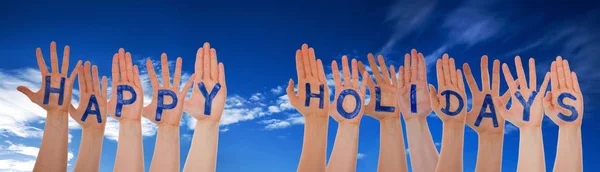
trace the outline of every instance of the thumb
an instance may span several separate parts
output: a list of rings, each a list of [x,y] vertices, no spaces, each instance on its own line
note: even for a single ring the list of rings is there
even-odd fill
[[[296,102],[297,96],[294,90],[295,85],[293,80],[291,78],[288,83],[288,87],[286,88],[286,92],[288,96],[288,98],[290,102],[290,105],[291,103],[294,107],[296,105],[297,101]]]
[[[429,93],[430,99],[432,106],[433,107],[437,107],[435,108],[436,110],[439,105],[439,101],[437,97],[437,92],[435,88],[432,84],[429,84],[430,89]]]
[[[500,114],[502,116],[505,118],[508,118],[504,115],[509,114],[505,112],[507,111],[506,109],[506,105],[502,100],[501,98],[497,97],[496,97],[494,98],[493,99],[494,104],[496,104],[496,108],[497,110]]]
[[[551,109],[552,107],[552,92],[547,90],[546,95],[543,100],[543,105],[546,110],[547,111]]]
[[[17,90],[25,95],[33,102],[35,93],[28,88],[24,86],[19,86],[18,85]]]

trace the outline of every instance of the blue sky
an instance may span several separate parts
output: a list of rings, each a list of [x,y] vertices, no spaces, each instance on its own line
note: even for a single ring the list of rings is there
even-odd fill
[[[595,71],[600,62],[600,24],[600,3],[580,1],[570,3],[530,1],[482,1],[472,0],[439,2],[430,0],[414,1],[397,0],[343,1],[330,1],[326,2],[310,0],[289,2],[260,0],[256,1],[216,1],[189,3],[141,2],[125,2],[109,4],[74,2],[5,2],[0,8],[0,56],[5,62],[0,65],[0,171],[21,170],[27,171],[32,168],[40,144],[45,112],[15,90],[19,84],[39,89],[40,84],[34,49],[39,46],[47,56],[51,41],[56,41],[59,47],[71,45],[71,70],[78,60],[88,60],[99,67],[101,75],[110,75],[112,55],[121,47],[129,51],[145,73],[144,59],[159,60],[161,52],[166,52],[171,60],[182,56],[184,76],[189,76],[193,71],[196,50],[206,41],[217,50],[219,60],[225,64],[228,93],[227,107],[222,118],[218,155],[217,171],[295,171],[301,151],[303,132],[303,119],[286,101],[284,90],[289,78],[296,79],[294,54],[303,42],[315,48],[318,57],[323,60],[327,73],[331,73],[330,62],[344,55],[366,61],[366,53],[382,53],[390,64],[401,66],[403,54],[414,48],[424,53],[428,62],[432,62],[446,52],[456,59],[457,64],[468,63],[477,68],[482,54],[514,66],[514,55],[535,58],[539,84],[555,56],[561,55],[570,61],[571,69],[579,74],[585,102],[585,110],[582,131],[583,136],[584,168],[590,170],[597,168],[600,139],[596,133],[600,132],[600,119],[593,114],[600,112],[600,91],[594,87],[600,83],[600,72]],[[379,151],[379,123],[374,119],[366,116],[361,120],[357,171],[376,171]],[[112,171],[117,143],[118,123],[109,118],[101,159],[101,171]],[[507,125],[503,153],[503,171],[515,171],[517,163],[519,134],[515,126]],[[547,169],[552,169],[555,157],[558,127],[546,117],[542,125]],[[464,171],[473,171],[477,154],[477,134],[465,126]],[[151,161],[157,127],[146,120],[143,125],[145,162],[147,170]],[[191,142],[193,122],[188,115],[184,115],[181,128],[181,162],[182,168]],[[80,140],[81,130],[75,122],[71,121],[69,151],[76,158]],[[432,116],[428,118],[434,142],[441,143],[442,126],[439,118]],[[332,118],[329,124],[328,157],[333,145],[337,124]],[[436,85],[435,74],[430,69],[428,81]],[[69,158],[69,171],[74,166],[75,158]],[[479,70],[474,70],[475,78],[479,78]],[[143,87],[151,88],[146,79]],[[501,90],[507,90],[503,80]],[[434,63],[428,63],[428,69],[432,68]]]

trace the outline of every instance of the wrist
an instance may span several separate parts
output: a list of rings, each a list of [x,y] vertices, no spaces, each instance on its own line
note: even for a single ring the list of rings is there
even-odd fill
[[[207,120],[197,120],[195,129],[196,128],[197,129],[205,130],[208,129],[214,129],[218,130],[219,126],[219,121]]]
[[[379,120],[380,122],[381,127],[388,127],[396,125],[400,125],[400,121],[399,116],[397,117],[391,117]]]
[[[86,135],[97,136],[103,137],[105,131],[105,127],[104,126],[100,128],[98,127],[92,127],[82,128],[82,134]]]
[[[465,125],[466,124],[453,121],[443,121],[443,131],[460,132],[464,132],[464,129]]]

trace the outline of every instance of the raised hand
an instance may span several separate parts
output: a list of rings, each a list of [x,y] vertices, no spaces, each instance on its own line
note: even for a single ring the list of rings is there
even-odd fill
[[[518,82],[514,79],[507,64],[502,65],[505,79],[509,87],[509,91],[511,92],[513,102],[509,109],[505,109],[505,101],[503,101],[499,98],[494,99],[496,104],[498,104],[500,109],[499,112],[504,118],[520,128],[531,126],[532,127],[540,127],[543,118],[544,112],[542,100],[544,96],[542,95],[546,90],[550,76],[549,73],[547,73],[538,93],[537,89],[536,80],[535,60],[532,58],[529,59],[529,85],[527,85],[527,80],[520,57],[516,55],[515,59],[516,71],[517,69]]]
[[[193,79],[194,89],[193,87],[191,98],[185,101],[184,111],[188,113],[198,120],[205,120],[207,119],[218,123],[221,119],[221,115],[224,109],[227,91],[225,80],[225,75],[223,63],[218,62],[215,48],[210,48],[210,43],[205,43],[203,48],[198,49],[196,56],[195,73]]]
[[[342,76],[340,76],[338,65],[335,59],[332,63],[333,76],[335,87],[335,98],[331,105],[330,114],[338,123],[350,123],[358,125],[363,115],[364,109],[365,91],[366,82],[362,82],[359,90],[359,77],[356,60],[352,58],[352,74],[350,74],[350,68],[348,65],[348,58],[345,56],[342,57],[343,83],[342,85]],[[368,73],[363,73],[363,78],[369,78]]]
[[[131,54],[129,52],[125,52],[122,47],[113,57],[112,66],[112,90],[110,99],[108,103],[108,111],[111,116],[119,121],[124,120],[141,121],[141,113],[143,105],[143,89],[140,78],[138,66],[132,64]]]
[[[182,65],[182,61],[181,57],[177,57],[173,84],[171,84],[167,57],[166,53],[161,54],[162,76],[162,85],[160,85],[151,60],[147,58],[146,65],[153,90],[153,98],[150,104],[143,108],[143,116],[147,118],[160,126],[161,125],[167,125],[179,127],[183,111],[183,103],[190,87],[193,81],[194,76],[193,74],[180,92],[180,85]]]
[[[76,109],[72,104],[70,107],[70,116],[80,125],[85,129],[88,128],[104,130],[107,118],[106,119],[107,89],[107,80],[106,76],[102,76],[102,89],[99,80],[98,70],[96,65],[93,65],[90,70],[90,62],[86,61],[83,68],[79,67],[78,79],[80,95],[80,101],[78,106]]]
[[[329,90],[325,76],[323,66],[321,60],[316,58],[313,48],[309,48],[307,44],[303,44],[300,50],[296,50],[296,67],[298,75],[298,94],[296,95],[294,91],[294,81],[290,78],[286,91],[292,105],[303,115],[307,118],[314,116],[324,118],[328,118],[329,102]]]
[[[491,88],[490,90],[490,84],[488,64],[488,57],[484,55],[481,59],[481,71],[482,89],[480,91],[469,66],[466,62],[463,66],[464,71],[472,96],[472,107],[471,111],[467,112],[467,124],[473,129],[480,134],[488,133],[497,134],[503,134],[505,121],[502,116],[496,114],[501,107],[501,105],[492,103],[495,97],[499,97],[500,78],[500,64],[499,60],[494,60],[493,67],[493,72]],[[502,102],[506,102],[510,98],[510,94],[505,94],[500,98]]]
[[[580,127],[582,122],[583,114],[583,96],[581,91],[576,73],[571,71],[567,60],[563,60],[561,56],[558,56],[555,61],[551,63],[551,84],[552,90],[547,92],[543,102],[546,114],[552,121],[561,127],[566,126]]]
[[[398,89],[396,89],[397,84],[396,71],[394,66],[390,65],[391,75],[382,56],[380,54],[378,57],[379,66],[381,66],[381,73],[373,55],[369,52],[368,57],[370,67],[373,71],[373,74],[376,80],[376,83],[374,83],[370,76],[365,78],[363,78],[363,82],[366,82],[368,87],[369,87],[370,93],[373,99],[365,106],[365,114],[379,120],[389,119],[393,119],[398,120],[400,115],[399,110],[398,103]],[[367,72],[365,67],[363,63],[359,61],[358,64],[358,68],[361,73]]]
[[[434,86],[430,84],[430,97],[433,109],[441,120],[445,122],[449,122],[460,123],[460,125],[464,125],[466,114],[466,104],[467,106],[465,88],[461,70],[455,68],[455,62],[453,58],[449,58],[448,54],[444,54],[442,58],[437,60],[436,64],[436,68],[438,84],[439,94],[436,90]]]
[[[75,77],[78,72],[77,67],[81,66],[81,59],[77,64],[75,68],[67,79],[69,64],[70,46],[65,46],[63,53],[63,61],[61,70],[58,69],[58,59],[55,42],[51,42],[50,46],[51,68],[51,72],[48,71],[42,52],[40,48],[36,48],[36,56],[42,79],[42,84],[39,91],[35,92],[24,86],[17,87],[17,90],[24,94],[34,103],[48,111],[55,111],[55,110],[67,112],[72,98],[72,88]]]
[[[422,53],[417,53],[416,49],[412,49],[410,54],[405,54],[404,65],[406,66],[401,66],[399,70],[399,76],[397,88],[399,95],[399,103],[404,119],[410,119],[418,116],[423,117],[427,116],[432,110],[429,94],[427,87],[427,81],[425,61]]]

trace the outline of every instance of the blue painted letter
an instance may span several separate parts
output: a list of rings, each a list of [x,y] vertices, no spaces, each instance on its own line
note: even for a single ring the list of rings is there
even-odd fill
[[[58,88],[52,88],[51,85],[51,76],[45,76],[45,82],[46,82],[45,86],[45,90],[44,95],[43,104],[48,104],[49,102],[49,96],[52,92],[53,93],[59,94],[58,101],[58,105],[62,105],[63,104],[64,94],[64,90],[65,78],[63,78],[61,77],[60,87]]]
[[[375,89],[376,100],[375,105],[375,111],[388,112],[393,112],[395,111],[395,107],[391,106],[382,106],[381,103],[381,90],[379,86],[377,86],[373,89]]]
[[[175,108],[178,102],[178,101],[176,93],[170,90],[160,89],[162,90],[158,90],[158,95],[157,100],[158,100],[155,119],[157,121],[161,121],[162,115],[163,110],[167,109],[171,109]],[[172,98],[172,102],[173,103],[164,105],[164,96],[169,96]]]
[[[197,84],[202,94],[205,98],[204,113],[206,115],[210,115],[211,111],[212,101],[217,94],[221,87],[222,86],[218,83],[215,85],[209,94],[203,82],[201,82]]]
[[[128,85],[118,85],[117,88],[117,101],[115,117],[121,117],[121,113],[123,105],[128,105],[134,103],[136,100],[136,93],[132,87]],[[123,91],[127,91],[131,93],[132,97],[130,99],[126,100],[123,99]]]
[[[95,95],[93,94],[92,94],[89,101],[86,109],[83,115],[82,116],[81,121],[85,122],[85,121],[90,113],[91,114],[96,115],[97,121],[98,123],[102,123],[102,119],[98,103]],[[93,105],[94,109],[94,110],[91,109]]]
[[[305,85],[306,89],[306,96],[305,105],[307,108],[310,104],[310,99],[313,98],[319,98],[319,108],[322,109],[324,108],[324,84],[320,84],[319,87],[319,94],[313,94],[311,91],[310,83],[306,83]]]
[[[455,116],[459,114],[462,110],[464,107],[464,101],[461,95],[460,96],[457,92],[450,90],[446,90],[440,93],[442,94],[440,95],[445,96],[446,100],[446,106],[440,110],[442,111],[442,112],[450,116]],[[459,105],[456,111],[450,111],[450,97],[451,95],[455,96],[458,99]]]
[[[337,101],[337,110],[339,114],[345,118],[350,119],[351,119],[357,116],[362,106],[360,97],[356,91],[351,89],[347,89],[342,91],[341,92]],[[356,101],[356,105],[355,109],[351,112],[346,112],[344,108],[343,107],[343,101],[346,95],[350,95],[354,96]]]
[[[410,95],[411,111],[413,113],[417,113],[416,95],[416,86],[414,83],[412,86],[411,84],[410,92],[411,90]]]
[[[569,122],[575,121],[578,117],[578,113],[574,106],[564,104],[564,99],[567,98],[571,99],[574,101],[578,100],[577,99],[574,95],[564,92],[566,93],[561,93],[558,97],[558,102],[559,106],[560,106],[571,111],[571,115],[569,116],[564,115],[566,114],[560,113],[559,112],[558,117],[563,120]]]
[[[535,92],[534,90],[527,101],[526,101],[520,92],[516,91],[515,96],[518,100],[523,106],[524,107],[523,114],[523,120],[525,121],[529,121],[530,117],[530,108],[537,94],[536,90]]]
[[[488,118],[492,118],[494,128],[497,128],[498,126],[498,122],[496,114],[494,105],[490,94],[486,94],[485,98],[484,99],[482,107],[478,116],[476,120],[474,125],[477,126],[479,126],[481,122],[483,117]],[[490,112],[487,112],[486,109],[488,109],[489,106]]]

